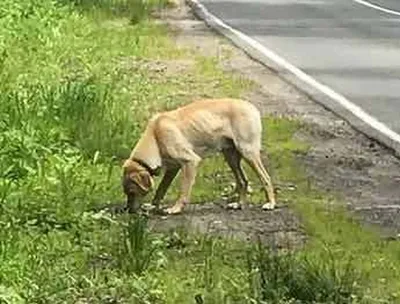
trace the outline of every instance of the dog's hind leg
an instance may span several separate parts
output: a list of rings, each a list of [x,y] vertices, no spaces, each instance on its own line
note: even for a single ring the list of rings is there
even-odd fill
[[[164,198],[166,193],[172,182],[174,180],[180,169],[180,168],[181,167],[177,166],[176,167],[172,167],[168,168],[167,169],[157,189],[154,197],[152,201],[152,204],[158,208],[160,203],[163,199]]]
[[[264,166],[262,162],[261,157],[259,152],[254,152],[252,153],[247,153],[243,154],[243,157],[252,168],[257,174],[263,185],[264,190],[265,192],[266,200],[270,202],[265,203],[262,207],[265,210],[273,210],[276,204],[275,195],[272,183],[270,176]]]
[[[248,180],[243,169],[241,165],[241,161],[242,157],[236,147],[232,146],[221,151],[224,156],[224,158],[231,169],[234,175],[236,183],[236,188],[234,192],[237,192],[239,196],[239,204],[241,205],[245,203],[247,191],[248,191]]]

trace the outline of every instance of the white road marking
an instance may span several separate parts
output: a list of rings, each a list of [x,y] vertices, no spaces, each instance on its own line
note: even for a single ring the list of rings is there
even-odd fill
[[[398,16],[400,16],[400,12],[398,11],[393,10],[385,8],[375,4],[373,4],[367,1],[363,0],[352,0],[355,2],[368,7],[384,12],[390,14]]]
[[[203,15],[203,19],[211,26],[213,27],[212,23],[221,29],[245,43],[249,45],[254,49],[261,53],[276,64],[285,69],[307,84],[324,94],[339,104],[353,115],[382,135],[386,137],[390,141],[384,140],[385,144],[400,153],[400,135],[395,132],[359,107],[340,94],[329,87],[319,82],[289,62],[255,40],[226,24],[220,19],[212,14],[197,0],[186,0],[191,4]],[[352,0],[357,2],[364,0]]]

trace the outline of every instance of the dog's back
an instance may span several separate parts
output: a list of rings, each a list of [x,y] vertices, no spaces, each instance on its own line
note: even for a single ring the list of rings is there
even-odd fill
[[[256,107],[250,103],[246,101],[235,99],[207,99],[194,102],[174,110],[159,114],[156,119],[155,124],[159,138],[168,141],[165,146],[180,146],[184,145],[189,146],[200,156],[212,152],[218,151],[224,148],[233,142],[239,149],[248,149],[247,145],[257,149],[259,148],[261,140],[261,123],[260,114]]]

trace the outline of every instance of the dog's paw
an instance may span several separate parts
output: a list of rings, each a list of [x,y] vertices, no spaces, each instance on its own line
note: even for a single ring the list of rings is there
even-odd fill
[[[175,204],[175,206],[165,209],[165,213],[169,215],[174,215],[181,214],[183,210],[184,209],[180,206],[176,206]]]
[[[232,210],[238,210],[242,209],[242,204],[237,202],[233,202],[226,205],[226,207],[227,209]]]
[[[273,210],[275,208],[275,204],[273,203],[268,202],[270,203],[266,203],[262,206],[262,210]]]

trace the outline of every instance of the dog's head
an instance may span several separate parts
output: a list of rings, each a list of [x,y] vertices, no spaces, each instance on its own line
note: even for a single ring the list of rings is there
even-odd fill
[[[141,165],[135,161],[127,159],[123,166],[123,173],[122,184],[124,192],[127,196],[128,201],[128,205],[133,205],[137,199],[146,195],[152,189],[154,182],[152,177],[149,171]]]

